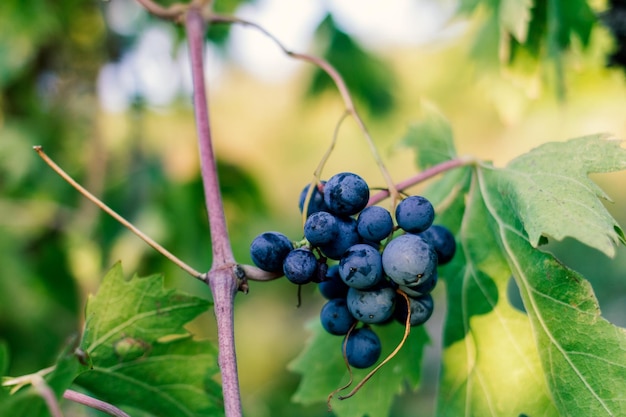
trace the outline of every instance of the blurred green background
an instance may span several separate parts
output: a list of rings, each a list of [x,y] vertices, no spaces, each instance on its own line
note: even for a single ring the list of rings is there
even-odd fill
[[[86,297],[97,290],[101,277],[119,259],[128,275],[163,273],[169,285],[209,298],[209,289],[189,277],[88,202],[47,167],[31,149],[39,144],[69,173],[134,224],[198,270],[207,270],[211,263],[210,239],[199,174],[194,121],[190,104],[184,38],[181,28],[152,19],[127,0],[6,1],[0,6],[0,337],[8,343],[11,355],[10,375],[29,373],[50,365],[68,337],[79,331]],[[367,1],[360,9],[339,1],[316,7],[301,26],[301,38],[282,40],[326,57],[342,71],[393,178],[398,181],[416,173],[413,151],[397,145],[411,122],[421,117],[424,103],[432,103],[452,122],[459,154],[471,154],[500,165],[541,143],[607,131],[626,139],[626,80],[622,71],[605,65],[614,42],[605,27],[593,25],[586,47],[575,41],[559,58],[521,55],[510,65],[498,59],[499,39],[477,42],[491,18],[487,7],[462,18],[456,16],[456,1],[416,1],[415,25],[433,24],[429,31],[392,36],[395,26],[414,24],[383,13],[379,21],[389,20],[373,32],[362,17],[373,4]],[[329,144],[344,106],[327,78],[307,64],[290,61],[257,32],[217,25],[209,30],[207,52],[210,111],[231,238],[238,262],[249,263],[248,244],[260,231],[278,230],[298,240],[302,235],[297,199]],[[279,416],[326,416],[325,407],[302,407],[289,402],[299,378],[285,369],[307,341],[306,321],[315,320],[323,300],[313,287],[303,288],[303,305],[298,309],[295,287],[281,280],[268,283],[251,283],[250,294],[237,297],[236,329],[245,415],[252,417]],[[588,277],[597,293],[604,315],[615,323],[626,326],[626,251],[621,247],[613,260],[574,242],[553,242],[546,248]],[[353,119],[342,124],[339,142],[324,172],[325,178],[339,171],[356,171],[376,188],[385,184]],[[393,416],[432,415],[437,369],[439,331],[446,309],[442,306],[427,325],[434,342],[427,354],[422,389],[397,399]],[[288,2],[217,0],[214,7],[224,13],[237,12],[263,23],[270,32],[290,34],[282,26],[299,25]],[[615,201],[606,205],[620,223],[626,225],[625,173],[593,176]],[[209,312],[191,327],[199,337],[215,338],[213,315]],[[606,7],[605,2],[593,2],[596,12]]]

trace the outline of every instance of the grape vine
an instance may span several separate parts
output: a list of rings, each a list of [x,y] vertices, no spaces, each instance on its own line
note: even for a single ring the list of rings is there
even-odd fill
[[[401,182],[394,182],[339,71],[323,58],[290,50],[266,28],[248,20],[215,12],[212,0],[200,0],[164,7],[150,0],[137,0],[150,14],[182,26],[188,43],[200,168],[211,239],[211,267],[204,273],[192,267],[134,226],[72,178],[38,146],[33,147],[42,160],[76,190],[196,280],[210,287],[212,301],[164,288],[162,276],[124,278],[119,262],[109,271],[97,293],[88,299],[82,336],[68,344],[55,365],[33,374],[3,380],[0,396],[0,415],[62,417],[61,399],[82,404],[113,416],[127,417],[125,407],[156,415],[243,416],[234,332],[234,302],[239,292],[248,293],[250,281],[264,282],[283,278],[297,286],[299,306],[302,286],[316,286],[324,301],[312,324],[311,341],[288,367],[302,377],[293,400],[304,404],[324,403],[339,416],[381,417],[388,414],[393,396],[420,385],[422,356],[429,339],[424,324],[446,306],[437,413],[440,417],[463,415],[581,415],[613,416],[626,414],[626,364],[626,331],[604,319],[588,281],[539,247],[548,240],[572,237],[610,256],[625,239],[622,229],[599,200],[607,197],[590,178],[588,174],[626,170],[626,153],[620,141],[608,135],[595,135],[541,146],[499,168],[479,159],[456,155],[450,128],[440,136],[435,129],[411,138],[418,153],[419,173]],[[249,253],[253,266],[238,262],[231,247],[213,144],[205,71],[204,38],[210,25],[238,25],[253,28],[276,44],[288,57],[314,65],[331,79],[344,105],[330,142],[311,178],[296,197],[302,221],[301,235],[291,236],[270,229],[250,239]],[[340,138],[339,129],[348,117],[354,120],[386,186],[374,189],[356,172],[342,171],[328,175],[326,165]],[[211,307],[217,324],[217,345],[194,338],[184,326]],[[526,34],[505,10],[499,16],[502,31],[515,35],[508,41],[512,57],[526,46]],[[542,27],[558,52],[559,71],[563,51],[570,44],[554,26]],[[521,297],[525,312],[514,309],[505,295],[513,281]],[[538,10],[516,6],[529,24],[537,24]],[[605,20],[621,41],[614,2],[612,19]],[[419,195],[408,193],[409,187],[426,182],[432,185]],[[571,31],[587,43],[588,22]],[[7,353],[0,342],[0,372],[5,372]],[[464,3],[463,11],[470,12],[477,2]],[[618,64],[619,48],[611,59]],[[555,10],[548,10],[552,24]]]

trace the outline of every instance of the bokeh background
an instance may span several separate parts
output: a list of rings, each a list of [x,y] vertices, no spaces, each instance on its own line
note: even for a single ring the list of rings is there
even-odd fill
[[[210,298],[209,289],[190,278],[79,195],[46,166],[31,149],[38,144],[74,177],[133,223],[198,270],[209,269],[211,248],[198,164],[185,39],[181,28],[150,17],[131,0],[91,0],[33,1],[4,0],[0,6],[0,338],[9,343],[12,376],[29,373],[50,365],[68,337],[79,332],[86,295],[95,292],[104,273],[119,259],[128,275],[164,273],[168,285]],[[498,38],[481,38],[491,13],[484,7],[459,17],[455,0],[426,0],[293,2],[288,0],[215,0],[215,9],[257,21],[292,49],[323,55],[342,71],[393,179],[398,181],[415,174],[414,150],[398,145],[411,122],[424,116],[424,108],[437,107],[453,126],[458,152],[502,164],[542,143],[606,131],[626,139],[626,79],[622,70],[605,66],[615,43],[605,27],[595,23],[587,44],[574,41],[558,62],[544,57],[521,57],[511,64],[501,61]],[[302,234],[297,199],[331,141],[344,104],[327,78],[310,65],[289,59],[268,39],[251,28],[216,26],[209,30],[206,49],[210,112],[231,238],[238,262],[249,263],[248,244],[261,231],[278,230],[298,240]],[[236,299],[236,329],[245,415],[252,417],[279,416],[327,416],[325,406],[305,407],[289,402],[300,378],[286,369],[307,341],[307,322],[316,319],[323,300],[312,286],[303,288],[303,305],[298,309],[295,287],[282,280],[251,284],[251,292]],[[546,248],[587,277],[595,288],[605,318],[626,326],[626,252],[622,246],[613,260],[571,241],[553,242]],[[376,188],[385,185],[355,121],[347,120],[341,127],[338,144],[325,169],[325,178],[339,171],[355,171]],[[392,416],[431,416],[438,368],[438,339],[446,307],[441,305],[427,326],[434,342],[428,350],[421,390],[398,397]],[[593,176],[615,201],[606,205],[620,223],[626,225],[626,174],[618,173]],[[189,328],[200,337],[215,339],[213,315],[209,311]],[[600,13],[608,6],[602,1],[593,1],[593,10]]]

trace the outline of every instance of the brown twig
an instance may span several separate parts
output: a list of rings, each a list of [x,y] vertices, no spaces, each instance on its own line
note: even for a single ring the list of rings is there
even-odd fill
[[[402,291],[398,290],[397,292],[402,296],[407,304],[407,315],[405,323],[405,331],[402,339],[393,351],[378,365],[373,369],[353,388],[351,392],[346,395],[337,397],[338,399],[343,400],[351,397],[357,393],[366,382],[398,353],[406,341],[410,333],[411,326],[410,325],[410,320],[411,316],[410,311],[410,301],[407,295]]]
[[[395,187],[397,191],[403,191],[410,187],[418,184],[434,177],[440,174],[453,169],[464,166],[471,165],[476,163],[476,159],[469,157],[457,157],[459,158],[452,159],[433,166],[419,173],[414,176],[396,184]],[[390,196],[390,192],[387,190],[382,190],[370,197],[368,202],[368,206],[376,204]]]
[[[155,241],[140,230],[83,187],[51,159],[43,150],[42,146],[34,146],[33,148],[44,161],[49,166],[69,184],[85,197],[141,239],[190,275],[198,279],[203,279],[204,275],[193,268],[181,260]]]
[[[348,88],[340,73],[327,61],[320,57],[308,54],[295,52],[287,48],[280,40],[267,30],[258,24],[247,20],[231,16],[212,14],[206,18],[213,23],[221,23],[238,24],[251,27],[259,31],[273,41],[286,55],[312,64],[323,70],[333,81],[341,96],[347,113],[353,116],[359,128],[362,132],[373,156],[381,172],[392,197],[396,200],[398,193],[390,175],[363,120],[357,110]]]

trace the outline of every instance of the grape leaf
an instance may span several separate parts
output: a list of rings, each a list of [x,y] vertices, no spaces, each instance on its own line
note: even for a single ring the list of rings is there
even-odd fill
[[[44,388],[50,390],[54,395],[57,401],[59,401],[66,389],[70,387],[73,381],[80,372],[86,369],[86,365],[82,364],[75,353],[75,344],[73,343],[67,345],[59,357],[53,369],[42,377],[36,374],[23,377],[26,386],[21,388],[14,394],[8,396],[8,390],[15,388],[12,385],[0,388],[0,416],[23,417],[49,417],[50,413],[41,393]]]
[[[460,250],[452,263],[444,268],[448,302],[448,313],[444,329],[444,349],[437,412],[437,416],[503,416],[514,415],[543,416],[626,415],[626,332],[603,319],[591,287],[583,277],[561,264],[550,255],[535,249],[542,235],[550,235],[554,229],[568,236],[581,237],[584,242],[595,247],[600,240],[606,249],[622,240],[622,231],[598,200],[607,197],[587,176],[592,172],[608,172],[626,168],[624,152],[618,141],[609,140],[604,136],[590,136],[564,142],[544,145],[512,161],[506,168],[497,169],[483,163],[473,168],[471,186],[457,191],[468,196],[464,209],[457,204],[443,205],[438,215],[449,220],[463,214],[457,239]],[[528,315],[514,309],[507,298],[507,286],[511,276],[516,280]],[[440,194],[440,188],[451,190],[448,175],[429,188]],[[533,242],[525,228],[537,233]]]
[[[573,36],[577,37],[584,46],[588,45],[592,27],[596,19],[595,15],[591,9],[587,0],[544,0],[547,4],[547,42],[549,49],[553,49],[553,52],[564,50],[571,45]]]
[[[43,43],[49,42],[49,38],[56,28],[57,22],[55,13],[45,1],[30,1],[25,3],[17,0],[7,0],[0,3],[0,26],[3,30],[0,39],[0,86],[4,86],[24,70],[24,69],[34,57],[38,47]]]
[[[438,416],[516,416],[520,415],[537,416],[558,416],[544,378],[537,349],[532,339],[532,329],[525,315],[512,307],[506,297],[508,283],[511,275],[506,261],[498,250],[498,243],[489,233],[488,214],[482,202],[474,177],[469,193],[469,199],[463,218],[460,233],[459,247],[463,249],[457,253],[452,263],[446,266],[446,280],[448,312],[444,330],[444,349],[438,403]]]
[[[515,39],[521,43],[525,43],[528,33],[528,26],[530,21],[531,15],[530,11],[533,5],[533,0],[501,0],[499,8],[499,18],[501,27],[507,32],[511,34]]]
[[[352,37],[338,27],[330,13],[320,23],[315,32],[315,37],[324,47],[324,51],[320,55],[328,61],[342,76],[348,88],[356,99],[362,102],[373,115],[379,117],[389,113],[395,105],[395,97],[391,92],[394,86],[393,69],[374,54],[364,48]],[[336,86],[326,72],[316,67],[313,72],[307,94],[313,98],[330,89],[335,92]]]
[[[3,340],[0,340],[0,376],[5,375],[8,369],[9,363],[9,356],[7,343]]]
[[[80,375],[76,382],[93,393],[99,398],[120,406],[128,406],[149,412],[156,416],[223,416],[221,389],[212,379],[218,372],[216,348],[210,342],[194,340],[183,326],[192,319],[206,311],[210,303],[206,300],[184,294],[178,291],[164,289],[162,276],[134,277],[128,281],[124,279],[119,262],[107,274],[97,294],[89,298],[86,310],[86,322],[81,347],[89,356],[92,366],[91,370]]]
[[[445,116],[441,113],[431,104],[424,102],[422,105],[421,117],[410,125],[405,135],[399,143],[399,145],[418,149],[416,156],[416,164],[418,168],[425,169],[437,164],[451,159],[456,156],[456,152],[453,141],[453,134],[451,126]]]
[[[534,249],[522,229],[516,211],[521,201],[514,205],[501,198],[502,171],[484,167],[477,170],[478,187],[488,215],[490,230],[507,262],[520,290],[532,329],[546,379],[560,415],[575,416],[611,416],[626,415],[626,331],[611,324],[601,317],[599,306],[589,283],[579,274],[564,266],[550,255]],[[611,168],[611,157],[607,155],[605,165],[598,161],[595,168]],[[596,139],[597,147],[606,149],[606,145],[602,139]],[[578,148],[581,142],[577,140],[568,142],[571,147]]]
[[[603,191],[588,178],[588,173],[600,173],[626,169],[626,150],[620,146],[621,142],[608,137],[595,135],[583,137],[564,142],[545,144],[511,161],[504,170],[499,171],[498,191],[504,199],[508,200],[520,218],[533,246],[537,246],[543,236],[560,240],[566,237],[572,237],[612,257],[615,252],[615,244],[624,240],[624,233],[597,197],[610,200]]]
[[[353,369],[354,381],[351,388],[336,394],[331,404],[334,413],[339,416],[362,417],[386,417],[395,396],[403,392],[407,385],[413,389],[420,383],[421,361],[424,348],[429,340],[423,327],[415,327],[411,332],[405,344],[396,356],[376,373],[353,397],[343,400],[336,399],[341,395],[346,395],[370,370]],[[302,379],[296,392],[293,397],[293,401],[305,404],[322,403],[326,401],[329,394],[349,381],[349,377],[342,354],[342,337],[329,335],[317,321],[310,326],[313,332],[313,336],[302,353],[289,365],[289,369],[302,375]],[[402,339],[405,328],[396,322],[383,326],[374,326],[374,330],[380,337],[383,347],[381,358],[386,357]]]

